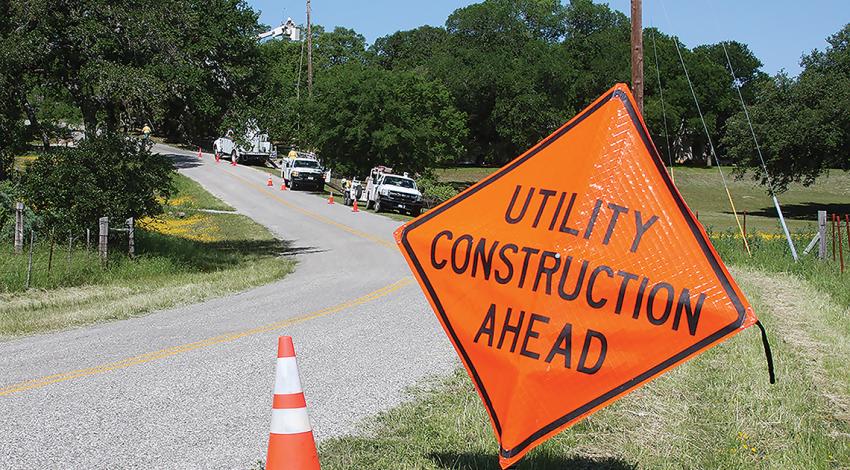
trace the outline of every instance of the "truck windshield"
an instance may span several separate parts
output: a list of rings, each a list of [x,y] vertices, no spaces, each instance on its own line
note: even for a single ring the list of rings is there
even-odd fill
[[[319,167],[319,163],[317,161],[313,160],[296,160],[293,165],[294,167],[305,168],[317,168]]]
[[[384,180],[384,184],[388,184],[410,189],[417,189],[414,181],[410,179],[392,176],[385,176]]]

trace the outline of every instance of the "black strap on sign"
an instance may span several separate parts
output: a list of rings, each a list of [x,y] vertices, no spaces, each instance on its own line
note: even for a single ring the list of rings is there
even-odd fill
[[[763,345],[765,352],[767,363],[769,375],[769,380],[771,384],[775,384],[775,377],[773,361],[772,355],[766,331],[763,325],[760,320],[756,320],[756,324],[759,328],[761,332],[761,336]]]

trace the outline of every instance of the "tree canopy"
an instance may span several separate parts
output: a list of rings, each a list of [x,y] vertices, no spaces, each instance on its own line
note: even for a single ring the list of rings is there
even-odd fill
[[[345,171],[362,171],[379,162],[415,171],[450,162],[502,165],[555,130],[613,84],[630,80],[630,22],[624,14],[594,0],[487,0],[455,10],[442,27],[424,26],[383,36],[370,45],[363,36],[350,28],[313,26],[314,91],[307,94],[305,43],[286,41],[258,42],[258,14],[243,0],[165,0],[148,4],[121,0],[8,0],[0,5],[0,180],[7,174],[10,150],[37,139],[45,144],[60,134],[66,121],[82,120],[89,133],[121,133],[150,122],[158,133],[202,144],[229,128],[237,130],[254,121],[277,142],[322,152],[322,158]],[[645,120],[665,160],[712,165],[710,140],[721,163],[758,169],[758,158],[735,86],[749,106],[767,164],[780,190],[791,181],[810,183],[826,168],[847,168],[849,88],[848,29],[831,36],[829,48],[803,57],[804,71],[796,78],[765,75],[760,61],[745,44],[732,40],[688,48],[676,37],[654,28],[645,29]],[[692,95],[696,95],[705,119],[705,129]],[[683,61],[693,80],[693,93],[683,70]]]

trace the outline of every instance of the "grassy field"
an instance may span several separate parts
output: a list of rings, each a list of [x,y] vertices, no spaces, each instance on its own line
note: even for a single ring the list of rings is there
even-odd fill
[[[791,231],[809,230],[810,223],[817,220],[816,210],[826,210],[832,213],[850,214],[850,173],[834,170],[828,175],[819,179],[815,185],[807,188],[800,185],[792,185],[787,192],[778,195]],[[737,227],[718,170],[714,168],[696,168],[676,167],[673,171],[675,182],[691,209],[699,214],[701,222],[707,227],[719,231]],[[736,179],[732,174],[731,167],[724,170],[736,208],[740,213],[747,212],[748,231],[780,232],[780,228],[772,200],[763,188],[748,178]],[[461,167],[436,170],[436,175],[439,181],[462,187],[474,183],[498,169],[488,167]]]
[[[676,184],[709,231],[713,242],[769,332],[778,381],[769,385],[759,333],[755,327],[676,369],[562,433],[528,455],[517,467],[521,469],[746,468],[796,469],[850,469],[850,329],[850,273],[841,275],[838,262],[820,261],[810,254],[795,264],[779,231],[769,196],[748,180],[733,180],[730,189],[740,211],[747,210],[752,257],[744,249],[716,169],[687,169],[675,169]],[[324,441],[320,448],[323,468],[422,469],[497,469],[497,445],[483,407],[466,373],[460,370],[451,377],[431,381],[410,392],[410,401],[363,423],[363,428],[356,435]],[[835,171],[811,188],[794,187],[780,196],[800,252],[813,234],[817,209],[850,214],[850,175]],[[442,182],[467,184],[489,174],[490,168],[447,169],[439,175]],[[845,234],[842,241],[850,258]]]
[[[770,386],[757,328],[751,329],[665,375],[564,432],[531,453],[517,467],[523,469],[595,468],[600,469],[668,468],[735,469],[741,468],[818,469],[850,468],[850,368],[845,366],[850,353],[850,320],[847,307],[837,303],[809,283],[793,275],[768,273],[754,268],[738,268],[733,271],[771,335],[778,382]],[[497,445],[483,407],[464,371],[445,379],[437,380],[411,392],[412,400],[366,423],[359,435],[325,441],[320,448],[323,468],[418,469],[495,469]]]
[[[165,215],[157,219],[139,220],[136,232],[136,259],[126,256],[126,235],[118,234],[110,242],[111,254],[106,268],[101,267],[97,254],[86,249],[84,240],[77,239],[68,257],[67,241],[59,243],[51,272],[47,270],[49,243],[39,243],[34,256],[32,289],[24,290],[27,256],[14,256],[8,243],[0,248],[0,309],[0,338],[80,325],[103,320],[121,319],[160,309],[189,304],[274,281],[292,271],[294,262],[286,257],[287,244],[274,238],[271,233],[245,216],[234,213],[211,213],[207,210],[226,211],[232,209],[205,191],[197,183],[175,173],[176,194],[167,202]]]

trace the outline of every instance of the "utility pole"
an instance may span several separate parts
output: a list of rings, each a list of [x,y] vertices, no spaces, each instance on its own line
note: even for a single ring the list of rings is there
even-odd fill
[[[631,47],[632,51],[631,58],[631,71],[632,91],[638,107],[638,112],[643,116],[644,86],[643,59],[642,24],[642,0],[631,0]]]
[[[307,49],[308,47],[307,56],[308,61],[307,68],[307,79],[308,95],[312,97],[313,72],[312,63],[312,40],[311,17],[311,4],[310,0],[306,0],[307,29]]]

